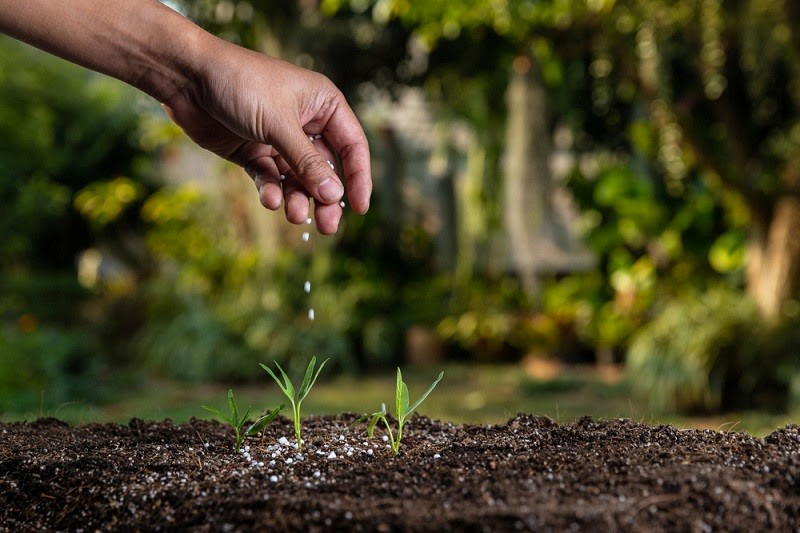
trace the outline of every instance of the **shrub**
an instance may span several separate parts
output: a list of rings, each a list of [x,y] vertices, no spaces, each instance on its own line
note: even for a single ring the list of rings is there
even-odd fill
[[[98,383],[105,365],[103,355],[98,351],[96,340],[86,332],[45,326],[23,331],[15,327],[0,327],[0,412],[22,412],[53,408],[67,402],[98,400],[103,394],[104,390]]]
[[[796,329],[786,326],[770,327],[760,321],[755,306],[739,292],[718,288],[672,301],[665,306],[658,317],[640,331],[633,339],[627,359],[627,371],[633,388],[655,408],[688,411],[711,411],[752,407],[784,407],[787,397],[792,353],[797,347],[795,335],[785,334]]]

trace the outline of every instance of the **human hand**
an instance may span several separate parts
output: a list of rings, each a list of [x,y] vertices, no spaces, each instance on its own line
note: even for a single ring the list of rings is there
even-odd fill
[[[362,128],[340,91],[325,76],[214,38],[213,42],[198,54],[198,61],[204,62],[196,79],[162,104],[166,112],[197,144],[243,167],[254,180],[262,205],[276,211],[283,200],[287,220],[298,225],[308,218],[310,199],[314,199],[314,216],[318,230],[323,234],[334,234],[337,230],[343,211],[339,204],[344,192],[342,181],[330,164],[336,165],[338,156],[347,186],[348,201],[353,210],[362,214],[368,210],[372,185],[368,144]]]

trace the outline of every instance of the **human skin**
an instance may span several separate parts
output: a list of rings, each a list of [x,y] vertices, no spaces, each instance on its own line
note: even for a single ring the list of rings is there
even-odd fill
[[[336,163],[337,153],[347,186],[347,198],[353,211],[363,214],[368,210],[372,186],[369,150],[364,132],[341,92],[322,75],[240,47],[209,34],[178,13],[154,0],[0,0],[0,31],[63,58],[124,81],[157,99],[174,122],[197,144],[243,167],[254,180],[262,205],[276,211],[283,203],[287,220],[298,225],[309,217],[309,200],[313,198],[315,223],[322,234],[336,233],[342,214],[343,182],[328,162]]]

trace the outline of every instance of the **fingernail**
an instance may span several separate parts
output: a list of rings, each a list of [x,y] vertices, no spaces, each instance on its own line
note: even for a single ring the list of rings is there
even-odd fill
[[[332,178],[327,178],[321,182],[318,188],[319,197],[326,203],[332,203],[340,199],[344,193],[343,188],[337,181]]]

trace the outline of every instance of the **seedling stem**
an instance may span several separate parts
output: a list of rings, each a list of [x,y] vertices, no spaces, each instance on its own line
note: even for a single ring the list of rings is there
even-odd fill
[[[358,424],[368,419],[370,419],[367,429],[367,434],[370,439],[373,437],[375,428],[378,422],[382,422],[386,429],[393,455],[398,455],[403,433],[403,427],[408,417],[429,395],[443,377],[444,373],[441,371],[437,378],[429,388],[413,405],[409,406],[409,394],[407,385],[403,380],[400,368],[398,368],[396,379],[396,403],[397,433],[393,434],[391,427],[386,417],[387,413],[386,405],[382,404],[381,410],[374,413],[365,415],[356,420],[352,425]]]
[[[240,417],[232,389],[229,389],[227,397],[230,414],[229,416],[224,415],[221,411],[204,405],[203,408],[212,413],[231,426],[235,434],[235,452],[239,452],[244,438],[257,435],[260,432],[271,422],[275,419],[283,408],[285,408],[285,404],[282,404],[271,412],[263,415],[259,418],[245,430],[243,431],[244,426],[248,419],[252,407],[248,407],[244,414]]]
[[[274,362],[282,377],[282,382],[270,368],[262,363],[260,365],[273,379],[290,402],[292,406],[293,422],[298,450],[302,450],[301,425],[301,415],[300,413],[301,405],[328,360],[323,361],[317,369],[315,374],[314,369],[316,362],[316,357],[312,357],[307,366],[304,378],[298,390],[296,390],[291,381],[287,375],[276,361]]]

